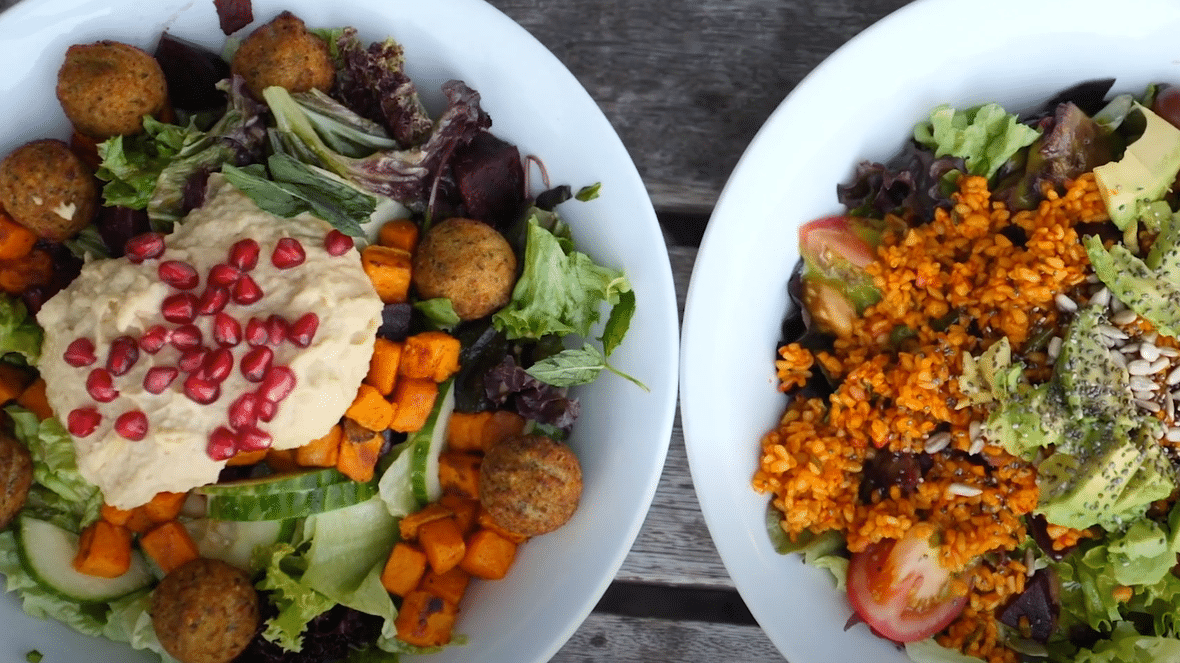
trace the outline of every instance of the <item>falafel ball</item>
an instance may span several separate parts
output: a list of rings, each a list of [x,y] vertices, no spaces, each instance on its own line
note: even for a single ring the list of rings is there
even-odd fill
[[[222,561],[198,557],[173,570],[156,587],[151,597],[150,612],[154,629],[164,649],[183,663],[227,663],[237,657],[255,637],[260,621],[260,612],[258,595],[245,571]]]
[[[143,115],[158,116],[166,107],[168,102],[166,82],[162,69],[154,57],[140,48],[115,41],[105,40],[99,42],[71,46],[59,71],[56,89],[58,99],[65,113],[77,131],[100,141],[116,135],[131,135],[143,131]]]
[[[62,241],[75,235],[92,220],[98,207],[99,189],[91,170],[64,142],[52,139],[41,139],[27,143],[10,153],[0,164],[0,205],[17,222],[39,236],[54,241]]]
[[[23,506],[33,479],[33,465],[31,455],[27,448],[8,433],[0,433],[0,531],[12,521]]]
[[[431,227],[421,240],[414,253],[411,272],[411,280],[419,295],[424,299],[449,298],[460,320],[475,320],[490,314],[509,303],[516,279],[517,260],[511,246],[503,236],[488,224],[475,220],[457,217],[444,221]]]
[[[235,53],[231,63],[232,73],[242,76],[250,90],[260,98],[264,89],[271,86],[281,86],[293,93],[304,92],[314,88],[327,93],[335,81],[335,71],[327,43],[306,29],[304,22],[289,11],[285,11],[270,22],[254,30],[242,43]]]
[[[535,536],[554,531],[566,523],[577,509],[583,487],[580,464],[574,452],[566,445],[542,435],[521,435],[509,438],[488,450],[482,462],[480,473],[480,501],[493,521],[502,528],[526,536]]]

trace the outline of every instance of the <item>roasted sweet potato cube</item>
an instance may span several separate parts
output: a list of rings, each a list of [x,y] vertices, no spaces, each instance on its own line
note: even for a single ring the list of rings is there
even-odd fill
[[[380,431],[388,428],[394,412],[393,406],[385,398],[376,387],[363,383],[359,387],[355,399],[345,412],[346,417],[373,431]]]
[[[140,537],[140,546],[147,555],[151,557],[165,574],[198,557],[199,553],[197,545],[183,525],[177,521],[171,521],[159,525]]]
[[[482,451],[486,452],[493,446],[509,438],[523,433],[526,423],[525,417],[515,412],[506,410],[498,410],[493,412],[485,423],[481,433]]]
[[[366,482],[373,478],[376,464],[379,459],[381,450],[384,444],[384,437],[382,433],[367,428],[346,417],[343,421],[343,434],[340,442],[336,466],[339,471],[355,481]]]
[[[26,389],[31,382],[31,375],[28,370],[6,362],[0,362],[0,404],[7,403],[19,397]]]
[[[454,517],[447,517],[425,523],[418,528],[418,541],[426,555],[432,569],[437,573],[445,573],[458,565],[465,553],[465,542]]]
[[[15,221],[8,215],[0,212],[0,260],[9,260],[22,258],[30,252],[38,239],[37,235]]]
[[[399,531],[402,539],[408,541],[417,541],[419,533],[419,528],[424,524],[438,519],[450,517],[454,515],[452,511],[440,503],[433,503],[416,512],[403,517],[399,523]]]
[[[142,505],[129,509],[120,509],[104,503],[100,512],[102,519],[110,523],[127,529],[131,532],[141,534],[152,528],[155,524]]]
[[[399,370],[399,374],[406,377],[430,379],[437,383],[445,380],[459,370],[460,340],[444,332],[432,330],[407,337],[403,345]]]
[[[407,301],[411,280],[412,258],[409,252],[399,249],[377,245],[370,245],[361,251],[362,266],[382,302],[387,304]]]
[[[85,528],[79,538],[79,548],[72,565],[78,572],[96,577],[111,578],[119,577],[129,570],[131,562],[131,551],[132,533],[128,529],[105,520],[101,518]]]
[[[474,499],[452,494],[444,493],[438,502],[451,511],[455,518],[460,530],[465,536],[473,530],[477,521],[479,509],[479,502]]]
[[[419,226],[408,218],[390,220],[383,224],[379,231],[377,243],[383,246],[402,250],[412,254],[416,247],[419,237]]]
[[[517,533],[500,526],[488,513],[485,507],[481,504],[477,520],[477,524],[479,528],[492,530],[506,539],[518,545],[529,539],[529,537],[523,534]]]
[[[277,450],[272,448],[267,450],[264,456],[264,460],[271,469],[278,473],[295,471],[300,469],[296,459],[296,449],[289,449]]]
[[[480,578],[493,580],[504,578],[514,560],[517,544],[488,529],[480,529],[467,538],[466,551],[460,567],[469,574]]]
[[[262,449],[253,451],[240,451],[226,461],[227,466],[242,466],[253,465],[261,462],[270,460],[269,449]],[[291,467],[294,468],[294,463],[292,459]],[[272,468],[276,469],[272,464]]]
[[[16,400],[17,404],[25,408],[37,416],[41,421],[54,416],[52,409],[48,403],[46,395],[46,381],[39,376],[28,385]]]
[[[145,504],[139,507],[153,523],[161,523],[177,519],[187,498],[187,493],[181,492],[159,492]]]
[[[324,436],[311,441],[307,444],[296,449],[296,461],[299,465],[307,467],[333,467],[337,465],[340,447],[343,436],[342,426],[338,424],[333,426]]]
[[[384,396],[389,396],[392,392],[397,379],[403,343],[379,337],[375,341],[373,353],[370,360],[370,366],[364,382],[374,387]]]
[[[431,569],[426,570],[420,582],[419,589],[431,593],[457,605],[462,599],[470,580],[470,575],[458,566],[444,573],[440,574]]]
[[[411,592],[405,596],[395,621],[397,637],[408,644],[423,647],[439,646],[449,643],[457,614],[458,606],[428,592],[417,590]]]
[[[439,480],[444,492],[454,494],[473,499],[479,499],[479,479],[482,456],[474,453],[451,451],[445,451],[439,457]]]
[[[452,413],[447,425],[447,445],[450,450],[462,451],[483,452],[482,433],[485,425],[492,415],[492,411],[485,411],[470,413],[457,411]]]
[[[438,394],[438,386],[433,380],[403,377],[398,380],[391,397],[395,409],[388,427],[394,431],[407,433],[419,430],[424,426],[429,417]]]
[[[404,597],[418,586],[426,570],[427,560],[425,553],[417,547],[405,542],[397,542],[394,547],[386,563],[381,576],[381,581],[386,590],[393,594]]]

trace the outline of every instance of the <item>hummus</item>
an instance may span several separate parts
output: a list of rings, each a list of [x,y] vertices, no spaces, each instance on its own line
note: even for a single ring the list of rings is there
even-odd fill
[[[261,344],[245,340],[249,320],[264,321],[276,315],[291,323],[312,312],[319,320],[307,347],[288,339],[264,344],[273,351],[272,366],[290,368],[295,378],[293,388],[257,426],[274,449],[296,448],[326,434],[352,402],[367,371],[383,307],[353,248],[334,256],[324,246],[331,225],[308,215],[284,220],[261,210],[220,176],[212,176],[204,206],[192,212],[165,240],[164,255],[137,263],[125,258],[89,261],[72,284],[45,303],[36,318],[45,330],[41,372],[46,381],[48,402],[64,423],[77,410],[98,421],[92,430],[72,431],[81,475],[101,488],[108,505],[131,509],[163,491],[181,492],[216,481],[225,461],[208,452],[214,431],[232,429],[230,406],[245,393],[260,393],[259,378],[247,379],[241,359]],[[106,368],[114,339],[128,337],[139,340],[151,328],[161,326],[171,333],[184,325],[163,317],[167,299],[182,291],[161,279],[160,263],[179,260],[195,269],[200,283],[187,291],[199,297],[207,288],[211,268],[226,264],[232,247],[241,239],[254,239],[260,249],[256,265],[246,272],[261,291],[261,298],[251,303],[228,302],[221,312],[239,322],[244,339],[231,345],[218,343],[214,327],[215,315],[196,315],[191,324],[200,329],[203,346],[211,350],[227,345],[233,359],[232,371],[218,383],[218,396],[204,405],[185,391],[185,369],[158,394],[144,387],[151,368],[182,366],[182,352],[170,342],[154,353],[142,349],[128,371],[111,378],[117,395],[96,399],[87,383],[93,371]],[[295,238],[306,253],[302,264],[280,268],[272,264],[272,253],[282,238]],[[131,439],[115,424],[120,416],[138,411],[146,415],[147,429],[141,440]],[[92,340],[95,360],[86,366],[67,359],[67,351],[78,338]]]

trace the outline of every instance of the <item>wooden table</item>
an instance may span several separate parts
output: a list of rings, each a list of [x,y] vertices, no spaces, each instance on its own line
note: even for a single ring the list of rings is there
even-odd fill
[[[888,13],[906,4],[904,0],[489,0],[532,33],[564,62],[600,105],[623,140],[644,179],[666,234],[681,308],[700,237],[726,179],[754,134],[787,93],[832,51]],[[743,605],[711,541],[693,490],[681,430],[677,419],[664,472],[645,524],[611,587],[591,615],[553,659],[554,663],[598,661],[649,663],[693,661],[754,663],[784,660]],[[844,98],[833,103],[856,103],[854,90]]]
[[[489,0],[532,33],[566,64],[600,105],[627,146],[647,186],[667,238],[681,308],[700,237],[726,179],[755,132],[788,92],[833,50],[908,0]],[[757,663],[783,660],[741,602],[709,536],[692,487],[681,428],[677,419],[666,464],[651,510],[634,546],[610,588],[588,619],[552,660],[556,663],[597,661],[651,663],[692,661]],[[833,103],[856,103],[854,89],[844,98]],[[2,10],[18,0],[0,0]]]

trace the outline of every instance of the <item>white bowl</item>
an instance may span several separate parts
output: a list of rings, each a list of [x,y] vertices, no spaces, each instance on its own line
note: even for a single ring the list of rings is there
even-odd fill
[[[441,106],[440,83],[457,77],[482,94],[482,106],[493,118],[493,132],[544,160],[553,181],[578,187],[602,181],[602,196],[589,203],[567,203],[560,210],[573,227],[579,248],[606,265],[624,268],[637,294],[638,309],[625,342],[611,357],[613,365],[645,382],[650,393],[607,373],[579,393],[583,410],[571,443],[581,460],[586,484],[580,508],[567,527],[524,544],[507,579],[496,582],[474,582],[463,602],[456,632],[468,636],[468,643],[421,660],[523,663],[548,660],[584,620],[616,573],[635,538],[654,495],[668,447],[675,410],[678,349],[676,299],[665,244],[645,188],[627,152],[598,106],[562,64],[526,31],[491,6],[477,0],[352,0],[340,3],[311,0],[253,0],[256,23],[264,22],[288,8],[313,27],[356,26],[365,41],[394,37],[405,46],[408,71],[430,106]],[[162,30],[219,50],[225,42],[210,0],[26,0],[0,15],[0,109],[6,121],[0,131],[0,154],[36,137],[68,137],[67,124],[54,95],[56,71],[69,44],[114,39],[153,48]],[[26,617],[13,594],[0,595],[0,661],[18,661],[32,648],[43,652],[47,661],[109,663],[132,660],[127,647],[81,636],[62,626]]]
[[[886,160],[901,149],[914,124],[941,102],[963,107],[995,100],[1015,111],[1044,100],[1065,87],[1087,79],[1116,77],[1115,90],[1139,93],[1152,81],[1180,82],[1180,5],[1172,0],[1140,0],[1115,7],[1105,0],[997,0],[975,8],[954,0],[922,0],[893,13],[840,48],[800,83],[768,119],[737,165],[717,204],[699,250],[688,294],[681,341],[681,413],[692,476],[706,522],[722,558],[744,600],[773,643],[793,663],[864,661],[886,663],[908,661],[904,654],[860,625],[844,629],[852,611],[826,571],[805,567],[796,555],[782,556],[773,551],[763,522],[768,497],[754,492],[749,485],[758,461],[761,437],[777,423],[787,401],[777,390],[773,362],[787,303],[786,282],[799,256],[797,230],[805,221],[841,211],[834,188],[850,179],[859,160]]]

